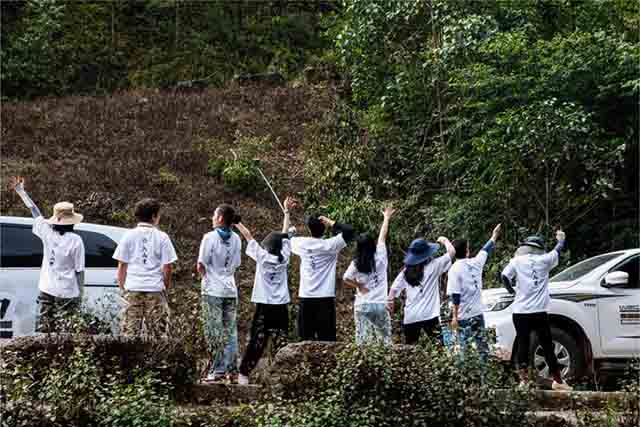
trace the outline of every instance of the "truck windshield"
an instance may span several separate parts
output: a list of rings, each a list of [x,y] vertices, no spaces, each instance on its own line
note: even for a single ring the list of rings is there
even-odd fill
[[[574,281],[586,275],[596,268],[615,258],[619,257],[622,253],[613,253],[611,254],[597,256],[586,260],[576,264],[563,271],[550,279],[550,282]]]

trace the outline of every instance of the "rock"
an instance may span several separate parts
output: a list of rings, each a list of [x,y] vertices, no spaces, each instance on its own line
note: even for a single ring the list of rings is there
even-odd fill
[[[218,383],[212,383],[208,384],[196,384],[191,386],[188,393],[183,398],[187,398],[189,403],[197,405],[207,405],[216,404],[235,405],[254,402],[258,399],[260,392],[260,387],[256,385],[245,385]]]
[[[134,337],[103,335],[40,334],[42,335],[20,337],[8,340],[0,340],[0,362],[11,370],[13,365],[33,366],[32,376],[36,379],[41,378],[51,363],[69,357],[77,348],[90,353],[93,360],[100,364],[104,375],[121,371],[130,376],[137,367],[156,372],[159,379],[172,384],[178,394],[193,383],[197,377],[196,360],[179,341],[170,339],[152,340]]]
[[[240,86],[262,85],[269,86],[285,86],[286,82],[285,78],[279,73],[260,73],[258,74],[244,74],[237,77],[236,80]]]
[[[307,82],[314,84],[326,81],[335,82],[341,80],[341,76],[334,64],[321,64],[316,66],[308,66],[304,68],[303,73]]]
[[[196,80],[178,81],[173,88],[175,93],[186,93],[201,92],[209,86],[209,81],[205,79],[194,79]]]

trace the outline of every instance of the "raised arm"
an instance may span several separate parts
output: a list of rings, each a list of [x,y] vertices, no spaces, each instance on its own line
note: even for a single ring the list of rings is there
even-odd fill
[[[251,233],[242,223],[239,223],[234,226],[240,231],[240,232],[246,240],[248,242],[254,239]]]
[[[561,230],[557,230],[556,235],[557,243],[554,249],[558,254],[559,255],[564,248],[566,243],[566,236],[565,232]]]
[[[450,257],[452,261],[455,259],[456,251],[454,247],[451,243],[448,238],[442,236],[437,239],[437,242],[445,246],[445,248]]]
[[[351,225],[347,224],[339,223],[324,216],[320,216],[319,219],[326,227],[332,229],[332,234],[335,235],[342,234],[345,243],[349,244],[353,240],[355,236],[355,229]]]
[[[290,212],[296,205],[296,200],[290,197],[285,198],[284,206],[285,208],[283,222],[282,233],[287,233],[289,232],[290,222]]]
[[[29,208],[34,219],[42,216],[41,212],[36,205],[28,195],[24,188],[25,181],[23,177],[12,177],[10,181],[10,185],[13,190],[18,194],[23,201],[27,208]]]
[[[388,205],[383,211],[383,217],[384,217],[382,225],[380,229],[378,240],[378,244],[385,244],[388,234],[390,220],[395,212],[394,208]]]

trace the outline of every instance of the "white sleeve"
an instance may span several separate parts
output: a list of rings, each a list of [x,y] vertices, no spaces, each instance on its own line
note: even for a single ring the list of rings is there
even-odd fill
[[[294,237],[290,239],[291,245],[291,251],[292,253],[297,255],[301,255],[302,251],[301,247],[300,246],[302,240],[301,239],[303,238],[298,237]]]
[[[394,281],[389,291],[389,299],[397,298],[407,286],[407,283],[404,276],[404,271],[400,272]]]
[[[438,277],[439,276],[443,274],[448,271],[448,270],[451,266],[452,262],[451,256],[447,253],[445,253],[445,254],[436,259],[438,270],[437,268],[438,273]]]
[[[127,234],[125,234],[118,244],[114,253],[113,258],[121,262],[126,263],[130,263],[130,253],[128,249],[129,240]]]
[[[343,276],[343,280],[357,281],[356,276],[358,274],[358,270],[357,270],[354,262],[352,261],[349,266],[345,272]]]
[[[52,231],[51,227],[44,217],[41,216],[34,219],[33,228],[33,234],[42,239],[45,239]]]
[[[198,258],[197,262],[206,266],[207,262],[206,240],[206,235],[202,240],[200,245]]]
[[[245,251],[246,255],[248,256],[255,261],[258,262],[259,255],[261,247],[255,239],[254,239],[250,241],[249,240],[247,247]]]
[[[238,268],[241,264],[242,244],[240,238],[236,235],[237,249],[234,254],[233,263],[234,268]]]
[[[164,266],[165,265],[173,263],[178,259],[176,254],[175,249],[168,235],[164,240],[162,245],[161,256],[162,257],[161,262]]]
[[[76,248],[75,253],[74,259],[75,269],[76,272],[81,272],[85,270],[85,247],[82,239],[79,239],[79,243]]]
[[[460,278],[459,268],[456,268],[455,265],[448,271],[447,290],[447,295],[459,294],[461,293]]]
[[[506,277],[511,280],[516,276],[516,272],[514,260],[512,259],[504,269],[503,268],[502,274]]]
[[[487,261],[488,257],[488,253],[484,250],[480,250],[480,252],[474,258],[476,262],[477,262],[481,269],[483,269]]]
[[[542,258],[545,265],[549,271],[556,267],[559,263],[559,255],[557,251],[556,250],[552,250],[552,251],[545,254],[544,254]]]
[[[342,233],[338,234],[338,235],[333,237],[326,240],[325,241],[328,247],[329,252],[338,253],[347,246],[347,245],[343,237]]]
[[[285,262],[288,262],[291,256],[292,251],[291,246],[291,241],[288,239],[283,239],[282,244],[282,250],[281,252]]]

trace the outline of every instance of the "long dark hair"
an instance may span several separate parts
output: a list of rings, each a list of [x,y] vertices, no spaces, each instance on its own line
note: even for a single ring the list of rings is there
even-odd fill
[[[289,236],[286,233],[272,232],[263,240],[262,244],[263,248],[272,255],[277,256],[280,263],[282,263],[284,259],[282,254],[283,240]]]
[[[68,232],[73,232],[74,230],[74,225],[72,224],[68,225],[64,225],[54,224],[53,226],[52,224],[52,229],[57,232],[61,235],[63,235]]]
[[[424,276],[424,268],[426,264],[431,260],[427,258],[427,260],[420,264],[413,265],[409,266],[405,266],[404,275],[406,280],[409,285],[413,287],[420,286],[422,280]]]
[[[354,258],[354,262],[357,270],[361,273],[368,274],[376,270],[375,263],[376,243],[374,238],[367,233],[364,233],[359,236],[356,241],[356,253]]]

